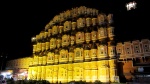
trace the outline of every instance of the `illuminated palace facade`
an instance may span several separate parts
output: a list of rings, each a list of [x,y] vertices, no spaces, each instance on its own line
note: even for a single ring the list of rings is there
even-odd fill
[[[112,14],[99,13],[98,9],[89,8],[82,6],[80,7],[76,7],[61,13],[53,18],[45,27],[40,33],[35,36],[37,37],[32,38],[33,48],[33,56],[29,63],[28,74],[28,79],[37,80],[47,80],[51,83],[66,83],[72,81],[79,81],[94,82],[98,80],[102,82],[118,82],[119,77],[124,76],[128,79],[133,78],[132,75],[139,67],[133,65],[138,65],[137,61],[140,63],[147,63],[150,52],[150,41],[147,39],[140,40],[142,41],[137,40],[130,42],[119,43],[115,43],[114,35],[113,16]]]

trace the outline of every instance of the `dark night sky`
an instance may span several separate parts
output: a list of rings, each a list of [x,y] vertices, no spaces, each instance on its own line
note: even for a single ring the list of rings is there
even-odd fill
[[[128,1],[133,1],[131,0],[117,0],[116,2],[112,2],[116,0],[53,0],[55,1],[49,0],[33,0],[35,1],[29,0],[24,0],[17,1],[12,0],[5,2],[1,2],[2,6],[3,5],[0,9],[1,9],[0,22],[1,20],[0,31],[0,55],[4,55],[8,54],[8,58],[16,58],[21,57],[28,56],[32,54],[31,37],[39,33],[52,18],[57,14],[68,9],[70,9],[73,7],[78,7],[83,5],[84,6],[99,9],[100,12],[108,13],[112,13],[114,14],[115,26],[116,27],[115,32],[117,37],[116,38],[120,41],[132,40],[134,39],[149,38],[149,31],[146,20],[150,19],[146,19],[148,11],[146,7],[146,2],[143,1],[145,0],[135,0],[137,3],[137,8],[136,10],[128,11],[126,10],[125,5]]]

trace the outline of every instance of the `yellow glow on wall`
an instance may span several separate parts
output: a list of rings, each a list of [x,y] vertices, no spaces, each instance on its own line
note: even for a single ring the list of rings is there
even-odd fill
[[[52,74],[53,79],[53,83],[57,83],[58,79],[57,81],[58,77],[58,70],[59,66],[57,65],[53,65],[53,76]]]
[[[21,58],[8,61],[7,64],[6,68],[9,69],[16,69],[27,68],[28,70],[30,63],[31,65],[32,58],[30,57],[24,57],[26,58]]]
[[[50,82],[51,84],[53,80],[53,66],[45,66],[46,68],[46,80]]]
[[[117,60],[103,60],[101,61],[97,61],[87,62],[79,63],[65,64],[53,65],[41,66],[33,67],[29,67],[29,77],[30,75],[29,79],[44,80],[44,79],[49,81],[51,83],[57,83],[55,82],[61,83],[59,82],[64,83],[72,81],[80,81],[80,80],[88,82],[95,82],[96,80],[100,80],[102,82],[110,82],[108,81],[114,82],[115,80],[114,81],[115,76],[117,76],[116,61]]]
[[[98,79],[102,82],[109,82],[109,70],[108,65],[109,67],[108,62],[107,60],[101,60],[103,61],[98,61]]]
[[[91,70],[91,76],[90,74],[91,78],[91,82],[95,82],[98,78],[98,69],[97,62],[95,60],[94,62],[90,62]]]
[[[85,74],[84,75],[84,79],[86,82],[90,82],[91,80],[91,70],[89,69],[91,69],[90,65],[91,67],[90,62],[85,62],[83,63],[84,65],[84,73],[87,73]]]

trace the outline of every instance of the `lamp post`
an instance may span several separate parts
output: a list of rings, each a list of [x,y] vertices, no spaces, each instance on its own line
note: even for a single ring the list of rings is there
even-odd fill
[[[0,56],[1,60],[1,70],[2,72],[3,64],[3,55]]]
[[[0,57],[1,61],[1,69],[0,69],[2,72],[4,63],[6,60],[5,59],[7,58],[7,54],[6,56],[2,54]]]

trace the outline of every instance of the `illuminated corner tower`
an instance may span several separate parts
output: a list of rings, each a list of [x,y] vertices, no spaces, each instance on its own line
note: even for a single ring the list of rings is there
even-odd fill
[[[112,14],[108,14],[107,19],[108,22],[107,25],[108,41],[108,54],[110,59],[109,62],[109,67],[110,71],[109,69],[110,73],[109,71],[110,77],[110,82],[116,82],[117,81],[116,78],[118,77],[117,74],[117,63],[116,50],[116,46],[114,37],[115,37],[114,33],[113,16]]]
[[[29,65],[28,75],[28,79],[32,80],[30,79],[35,80],[37,76],[36,75],[36,71],[37,71],[36,67],[38,64],[38,55],[37,57],[38,53],[38,47],[37,43],[38,45],[37,40],[39,39],[38,36],[37,34],[36,37],[32,37],[31,42],[32,40],[33,49],[33,53],[32,51],[33,57],[31,57]]]
[[[114,32],[113,19],[113,15],[111,14],[105,15],[107,14],[102,13],[98,15],[98,38],[99,42],[98,49],[98,63],[97,61],[98,67],[98,80],[100,80],[102,82],[116,82],[115,79],[117,76],[117,70],[116,63],[117,65],[116,58],[116,51],[115,47]]]

